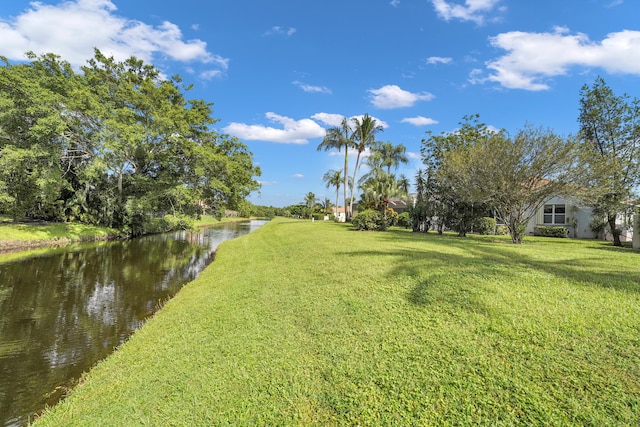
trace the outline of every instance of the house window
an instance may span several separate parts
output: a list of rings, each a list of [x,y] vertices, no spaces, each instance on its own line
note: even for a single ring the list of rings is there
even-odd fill
[[[566,208],[564,204],[550,204],[544,206],[543,221],[544,224],[565,224],[565,218]]]

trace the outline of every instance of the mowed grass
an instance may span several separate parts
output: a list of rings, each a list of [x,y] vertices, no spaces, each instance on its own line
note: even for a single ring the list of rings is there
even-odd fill
[[[417,234],[398,229],[383,233],[353,232],[348,225],[277,218],[252,234],[221,244],[215,262],[185,288],[113,355],[93,369],[70,396],[35,424],[48,426],[199,425],[253,426],[258,425],[471,425],[558,425],[640,425],[640,252],[614,249],[605,242],[528,238],[525,244],[516,247],[499,238],[470,238]]]
[[[108,228],[76,223],[67,223],[33,224],[23,224],[5,223],[0,225],[0,242],[5,241],[30,242],[45,241],[53,241],[62,239],[67,240],[78,240],[99,238],[103,238],[118,232]]]

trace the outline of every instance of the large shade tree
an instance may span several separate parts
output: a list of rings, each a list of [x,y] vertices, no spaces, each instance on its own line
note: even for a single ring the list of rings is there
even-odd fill
[[[508,227],[513,243],[521,243],[527,222],[548,199],[563,192],[572,180],[575,144],[572,138],[562,138],[551,131],[528,125],[511,138],[505,131],[494,131],[478,120],[478,116],[467,117],[459,131],[446,137],[439,145],[442,150],[436,178],[456,197],[456,203],[470,206],[479,213],[492,212]]]
[[[429,203],[436,203],[435,219],[440,223],[440,231],[445,226],[456,231],[461,238],[471,231],[474,223],[485,214],[486,208],[462,187],[446,160],[447,156],[467,150],[473,145],[474,141],[489,137],[491,131],[483,124],[479,123],[477,116],[465,116],[460,128],[455,132],[434,135],[427,131],[428,138],[422,140],[421,152],[423,162],[426,166],[429,183]]]
[[[586,199],[594,205],[596,212],[602,215],[611,230],[614,245],[621,246],[620,236],[621,232],[617,223],[620,214],[629,208],[631,199],[635,197],[634,191],[640,183],[640,101],[636,98],[630,99],[628,95],[616,95],[600,76],[591,86],[585,85],[581,90],[579,124],[580,122],[580,162],[584,167],[581,182]]]
[[[135,234],[140,222],[149,217],[167,214],[196,215],[206,208],[236,208],[249,193],[260,187],[254,177],[260,175],[260,169],[252,164],[252,155],[240,141],[212,130],[211,103],[185,98],[190,87],[182,85],[179,75],[166,80],[155,67],[132,57],[120,63],[97,50],[79,75],[56,55],[48,54],[40,57],[30,54],[31,63],[13,65],[5,60],[0,70],[0,163],[14,165],[0,172],[0,210],[22,217],[52,220],[73,220],[116,227]]]

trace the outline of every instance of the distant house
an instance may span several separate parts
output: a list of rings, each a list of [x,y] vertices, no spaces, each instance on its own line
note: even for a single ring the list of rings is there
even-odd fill
[[[530,219],[527,225],[527,234],[534,235],[536,226],[562,226],[568,229],[569,233],[569,237],[586,239],[593,238],[612,240],[612,236],[608,227],[599,232],[593,231],[592,226],[594,222],[593,207],[582,204],[573,198],[566,196],[558,196],[550,199],[542,206],[538,210],[534,216]],[[620,238],[623,242],[632,240],[633,236],[632,218],[626,213],[621,213],[618,217],[617,222],[617,226],[622,232]]]
[[[332,208],[332,212],[336,221],[341,222],[346,222],[346,218],[345,207],[343,206],[335,206],[333,207]]]
[[[400,214],[407,211],[411,205],[410,203],[404,200],[396,199],[391,199],[389,202],[388,207],[393,209],[396,213]]]

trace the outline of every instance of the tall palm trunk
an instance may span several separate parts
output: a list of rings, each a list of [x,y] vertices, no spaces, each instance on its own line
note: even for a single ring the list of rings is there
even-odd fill
[[[344,209],[345,221],[349,221],[351,217],[350,212],[348,214],[347,210],[348,190],[348,149],[349,149],[348,145],[345,145],[345,153],[344,176]]]
[[[349,205],[349,218],[351,217],[353,210],[353,201],[355,192],[356,178],[358,167],[359,167],[360,151],[358,151],[355,164],[353,177],[351,185],[351,197]]]

